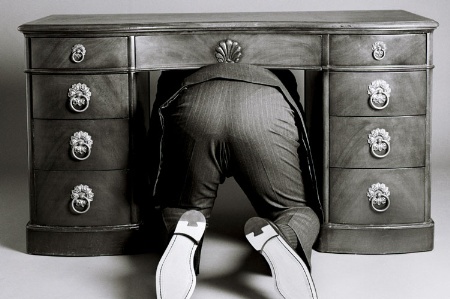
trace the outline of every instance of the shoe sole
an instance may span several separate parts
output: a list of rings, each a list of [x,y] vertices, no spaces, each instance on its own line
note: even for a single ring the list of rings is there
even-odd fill
[[[298,255],[286,242],[272,226],[268,221],[258,217],[249,219],[245,226],[245,231],[246,237],[252,246],[263,255],[270,267],[275,283],[276,289],[281,296],[286,299],[294,299],[301,298],[318,299],[313,281],[307,266],[304,262]]]
[[[170,241],[158,265],[156,275],[156,290],[158,299],[189,299],[193,294],[196,284],[196,275],[194,269],[193,263],[195,252],[206,228],[206,221],[202,213],[195,211],[189,211],[184,213],[178,222],[173,236]]]

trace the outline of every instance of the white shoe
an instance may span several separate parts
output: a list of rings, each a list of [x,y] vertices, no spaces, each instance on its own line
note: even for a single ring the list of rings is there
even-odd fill
[[[206,220],[202,213],[192,210],[184,213],[181,217],[176,227],[175,232],[166,249],[158,265],[156,275],[156,290],[158,299],[189,299],[193,294],[196,284],[196,276],[193,265],[195,252],[206,228]]]
[[[255,217],[248,220],[245,226],[245,234],[250,244],[258,251],[262,254],[270,266],[276,289],[283,298],[288,299],[296,299],[300,298],[317,299],[317,295],[311,275],[307,266],[295,251],[290,247],[284,239],[270,223],[270,222],[262,218]]]

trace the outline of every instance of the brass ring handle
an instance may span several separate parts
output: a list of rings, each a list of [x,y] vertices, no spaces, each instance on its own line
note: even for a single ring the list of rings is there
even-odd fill
[[[369,133],[368,141],[370,148],[371,153],[377,158],[383,158],[387,156],[390,152],[391,149],[390,142],[391,139],[388,132],[384,129],[377,128],[377,129],[371,131],[370,135]]]
[[[379,213],[384,212],[390,207],[390,192],[388,188],[385,184],[381,183],[375,183],[377,184],[372,184],[370,188],[368,190],[367,196],[369,200],[371,207],[374,211]]]
[[[77,83],[72,85],[68,92],[69,101],[69,105],[72,111],[79,113],[83,112],[87,110],[89,106],[91,94],[90,89],[86,84],[81,83]]]
[[[81,44],[77,44],[73,46],[71,50],[71,58],[72,62],[77,63],[79,63],[83,61],[85,57],[86,53],[86,51],[85,47]]]
[[[391,89],[389,85],[386,81],[380,79],[372,82],[368,87],[368,93],[370,97],[369,99],[369,103],[372,108],[376,110],[381,110],[386,108],[389,104],[390,99]]]
[[[91,188],[87,185],[80,184],[80,185],[75,186],[71,193],[71,198],[70,209],[73,213],[78,214],[83,214],[87,212],[90,208],[91,207],[91,203],[93,200],[94,194]]]
[[[384,57],[385,59],[387,47],[385,43],[381,41],[376,41],[372,46],[372,55],[375,60],[382,60]]]
[[[91,137],[88,133],[81,131],[79,131],[74,133],[71,137],[70,143],[71,149],[71,156],[75,159],[81,161],[86,160],[90,156],[93,143],[93,141]]]

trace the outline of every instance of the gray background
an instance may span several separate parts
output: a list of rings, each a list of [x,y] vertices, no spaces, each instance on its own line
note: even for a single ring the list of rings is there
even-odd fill
[[[450,148],[448,111],[450,107],[447,94],[450,87],[448,76],[450,36],[450,2],[446,0],[415,1],[407,0],[378,0],[374,1],[338,0],[307,1],[301,0],[256,0],[252,1],[234,0],[221,1],[193,0],[100,1],[90,0],[66,1],[41,0],[37,1],[0,0],[0,110],[0,298],[67,298],[154,298],[154,271],[159,256],[79,258],[54,258],[25,255],[25,226],[28,219],[27,162],[26,108],[26,91],[24,69],[24,40],[17,27],[26,22],[52,14],[141,13],[283,11],[403,9],[436,20],[441,24],[434,34],[434,70],[432,116],[432,215],[437,224],[435,247],[433,252],[408,255],[394,255],[385,257],[321,254],[313,253],[313,272],[320,297],[325,299],[380,298],[448,298],[449,288],[446,282],[450,265],[448,250],[450,244],[449,219],[450,207],[448,203],[450,158],[447,153]],[[203,272],[193,298],[262,298],[250,288],[266,293],[266,298],[273,298],[268,288],[272,287],[269,277],[245,274],[249,264],[258,264],[242,239],[242,225],[252,212],[242,193],[231,179],[221,189],[215,210],[215,224],[210,235],[205,241]]]

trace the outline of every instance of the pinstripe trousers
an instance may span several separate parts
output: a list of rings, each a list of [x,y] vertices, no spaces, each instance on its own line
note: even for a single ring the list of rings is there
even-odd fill
[[[225,66],[219,64],[201,69],[196,73],[208,73],[212,79],[187,87],[161,105],[158,111],[162,129],[159,170],[154,188],[154,196],[161,204],[164,222],[169,232],[173,231],[178,220],[185,211],[193,209],[200,211],[204,214],[208,222],[212,211],[219,186],[228,177],[233,176],[247,196],[258,215],[272,221],[287,239],[294,237],[299,241],[296,249],[309,265],[312,246],[318,234],[320,223],[315,211],[311,209],[305,193],[304,182],[301,167],[302,159],[299,155],[300,137],[294,110],[280,91],[271,86],[255,83],[247,76],[270,76],[276,78],[270,71],[252,66],[239,65]],[[230,80],[221,74],[223,68],[235,73],[238,80]],[[217,75],[211,77],[211,72]]]

